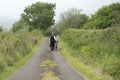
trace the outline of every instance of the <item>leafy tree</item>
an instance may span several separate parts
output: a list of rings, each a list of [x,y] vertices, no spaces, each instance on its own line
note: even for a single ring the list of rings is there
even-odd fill
[[[12,31],[15,32],[20,31],[20,30],[25,28],[26,24],[22,18],[21,19],[13,24]]]
[[[68,28],[80,28],[84,25],[83,24],[87,22],[88,18],[88,16],[84,14],[81,13],[82,10],[80,9],[73,8],[71,9],[70,9],[67,11],[61,14],[60,19],[60,21],[56,24],[60,27],[59,28],[61,31]]]
[[[111,27],[115,25],[119,25],[120,23],[120,3],[113,3],[113,4],[106,6],[104,6],[97,11],[94,15],[93,14],[91,18],[84,26],[85,29],[103,29],[109,27]]]
[[[22,17],[28,25],[31,25],[29,26],[33,29],[39,28],[43,30],[47,30],[48,28],[54,24],[54,19],[53,18],[55,14],[54,8],[55,10],[55,4],[50,3],[38,2],[34,4],[33,4],[30,6],[26,7],[23,14],[21,15]]]

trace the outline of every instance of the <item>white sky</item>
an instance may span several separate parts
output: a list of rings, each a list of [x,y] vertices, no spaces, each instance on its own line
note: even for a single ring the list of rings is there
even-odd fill
[[[57,20],[59,19],[59,15],[63,12],[71,8],[74,8],[83,9],[83,12],[89,15],[92,14],[104,5],[106,5],[116,2],[120,2],[120,0],[0,0],[0,17],[6,17],[15,19],[19,19],[20,15],[27,6],[32,4],[33,3],[38,2],[36,1],[49,2],[56,3],[56,15],[55,19]]]

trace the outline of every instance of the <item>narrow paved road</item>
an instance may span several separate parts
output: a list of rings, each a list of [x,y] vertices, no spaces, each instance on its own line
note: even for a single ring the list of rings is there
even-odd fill
[[[48,38],[44,39],[43,41],[38,48],[38,49],[32,58],[22,67],[8,78],[7,80],[40,80],[41,78],[41,74],[43,73],[43,69],[38,66],[42,63],[41,62],[45,60],[46,56],[46,54],[51,54],[52,57],[51,57],[53,61],[55,61],[57,64],[57,68],[55,69],[58,76],[60,76],[61,79],[59,80],[86,80],[81,76],[79,76],[81,75],[77,73],[79,72],[74,71],[67,63],[60,54],[60,53],[56,51],[50,52],[49,47],[49,42]]]

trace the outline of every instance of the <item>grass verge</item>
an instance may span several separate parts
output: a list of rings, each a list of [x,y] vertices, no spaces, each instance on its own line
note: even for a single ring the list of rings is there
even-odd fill
[[[7,67],[5,71],[0,73],[0,80],[7,80],[7,78],[21,67],[33,56],[37,49],[37,48],[43,39],[43,38],[37,42],[39,43],[34,47],[30,53],[16,63],[15,64],[15,65],[11,67]]]
[[[97,70],[91,66],[87,65],[86,66],[83,62],[82,64],[82,61],[81,61],[77,58],[70,55],[72,51],[73,52],[75,53],[75,51],[70,48],[67,43],[66,43],[62,40],[63,39],[59,37],[59,42],[60,40],[59,45],[59,49],[62,55],[72,67],[82,74],[83,74],[86,79],[91,80],[112,80],[112,78],[109,78],[111,77],[103,73],[99,72],[99,70]]]

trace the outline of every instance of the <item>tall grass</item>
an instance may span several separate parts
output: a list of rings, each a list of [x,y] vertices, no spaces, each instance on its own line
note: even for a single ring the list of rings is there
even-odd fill
[[[120,78],[120,61],[119,63],[120,59],[120,53],[119,55],[120,51],[120,28],[116,27],[118,28],[112,28],[101,30],[86,30],[70,29],[65,31],[61,36],[61,37],[63,40],[64,41],[68,44],[73,51],[70,55],[71,55],[79,60],[81,60],[84,64],[92,66],[94,68],[99,68],[99,69],[103,74],[106,73],[104,74],[108,74],[115,80],[119,80]]]
[[[99,68],[94,68],[90,65],[86,65],[83,61],[83,60],[80,59],[79,54],[78,56],[74,56],[70,54],[77,53],[77,51],[73,49],[64,41],[60,38],[59,37],[60,42],[59,43],[59,49],[61,52],[61,53],[63,56],[71,66],[77,70],[80,74],[81,75],[86,79],[84,80],[113,80],[106,74],[102,74],[102,73]]]
[[[1,43],[0,47],[0,79],[2,79],[1,77],[4,75],[2,75],[5,71],[6,73],[9,67],[14,67],[19,62],[32,52],[33,48],[38,44],[39,40],[41,40],[43,37],[43,35],[41,31],[37,30],[35,30],[31,32],[29,32],[26,30],[27,31],[22,31],[14,33],[10,32],[12,31],[6,32],[4,32],[0,33],[0,45]]]

